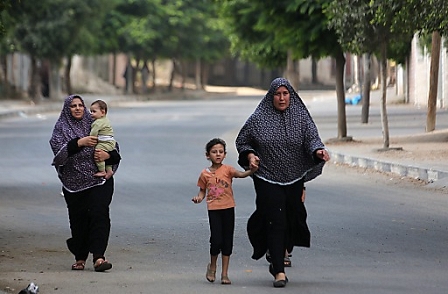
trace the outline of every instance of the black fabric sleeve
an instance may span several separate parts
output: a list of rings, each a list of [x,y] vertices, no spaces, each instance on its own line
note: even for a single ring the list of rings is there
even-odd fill
[[[67,143],[67,147],[68,155],[70,156],[74,154],[79,152],[79,151],[83,148],[78,146],[78,142],[79,138],[78,137],[71,140]]]
[[[120,160],[121,162],[121,157],[117,150],[115,149],[113,150],[108,152],[110,156],[110,158],[105,161],[105,164],[108,165],[114,165],[119,164]]]

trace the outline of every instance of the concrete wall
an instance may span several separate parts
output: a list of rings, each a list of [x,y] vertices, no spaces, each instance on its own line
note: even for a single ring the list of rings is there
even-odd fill
[[[418,106],[427,107],[428,103],[429,86],[430,78],[430,68],[431,58],[430,53],[425,47],[423,50],[419,44],[418,35],[415,35],[412,41],[411,50],[409,70],[409,103]],[[440,108],[446,108],[448,105],[448,74],[447,49],[444,45],[444,40],[442,40],[442,45],[440,57],[438,86],[437,107]]]

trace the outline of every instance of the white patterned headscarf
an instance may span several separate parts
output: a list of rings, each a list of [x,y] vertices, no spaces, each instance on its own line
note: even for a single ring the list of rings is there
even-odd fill
[[[239,153],[238,163],[246,169],[248,165],[247,154],[253,151],[260,159],[259,170],[253,175],[274,184],[287,185],[300,180],[309,181],[321,174],[325,161],[319,159],[314,156],[315,151],[325,148],[319,136],[316,126],[303,102],[287,80],[283,78],[277,78],[272,81],[269,90],[255,110],[242,127],[236,139],[236,147]],[[285,86],[290,94],[290,106],[282,112],[278,110],[273,106],[274,93],[280,86]]]

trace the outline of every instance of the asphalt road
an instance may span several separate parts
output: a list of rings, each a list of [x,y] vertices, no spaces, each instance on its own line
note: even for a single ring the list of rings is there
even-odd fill
[[[272,281],[266,260],[250,260],[251,250],[245,231],[246,221],[254,209],[254,192],[250,179],[235,179],[234,186],[237,205],[234,253],[231,259],[229,275],[233,283],[229,286],[208,283],[204,277],[208,256],[208,224],[205,204],[195,205],[190,200],[197,192],[196,182],[200,172],[208,163],[204,155],[204,145],[210,138],[218,136],[229,142],[226,163],[236,166],[235,133],[258,103],[259,97],[203,101],[153,102],[130,102],[111,109],[109,115],[122,151],[123,160],[116,176],[116,190],[111,208],[112,230],[107,256],[114,266],[109,273],[94,273],[90,260],[84,272],[70,272],[72,257],[64,245],[69,235],[67,213],[56,173],[50,165],[52,156],[48,142],[57,113],[0,120],[0,289],[9,293],[16,293],[30,282],[38,283],[41,293],[258,293],[273,293]],[[328,164],[322,176],[307,185],[307,204],[312,241],[311,249],[295,248],[292,259],[293,267],[286,271],[290,281],[285,289],[277,290],[286,293],[447,293],[448,254],[445,249],[448,239],[447,196],[411,181],[362,170]],[[319,128],[333,124],[325,108],[310,108],[314,116],[329,118]]]

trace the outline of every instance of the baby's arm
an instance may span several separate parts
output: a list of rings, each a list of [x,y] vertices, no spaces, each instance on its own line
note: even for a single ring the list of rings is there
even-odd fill
[[[205,198],[206,190],[204,189],[200,189],[198,195],[193,197],[192,200],[193,202],[197,204],[203,202],[201,201]]]
[[[100,129],[100,125],[95,121],[94,121],[91,126],[90,136],[98,136],[98,133]]]

